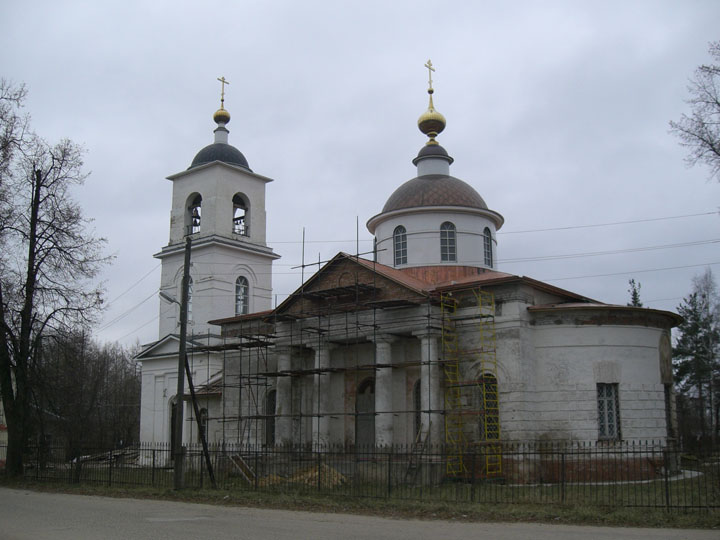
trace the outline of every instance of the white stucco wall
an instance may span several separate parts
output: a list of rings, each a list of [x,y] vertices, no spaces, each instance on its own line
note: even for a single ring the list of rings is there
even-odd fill
[[[250,205],[249,211],[250,241],[256,244],[265,245],[266,237],[265,186],[271,179],[231,165],[215,162],[167,177],[173,182],[169,244],[182,243],[186,232],[186,214],[190,195],[197,193],[202,196],[200,237],[215,234],[234,238],[232,226],[233,210],[232,197],[237,193],[243,194]]]
[[[493,240],[493,268],[497,268],[497,245],[495,223],[488,214],[480,210],[464,209],[457,207],[423,207],[401,212],[393,212],[377,225],[374,233],[377,240],[378,262],[394,267],[393,233],[396,227],[402,225],[407,230],[407,249],[408,263],[399,267],[435,265],[456,265],[487,268],[484,259],[484,231],[486,227],[490,229]],[[446,221],[453,223],[456,228],[457,261],[441,262],[440,227]]]
[[[538,420],[542,419],[543,434],[538,428],[537,436],[591,440],[598,438],[597,383],[618,383],[619,393],[621,437],[625,439],[664,439],[667,435],[665,415],[664,387],[660,379],[659,354],[658,346],[662,329],[638,326],[581,326],[559,325],[534,327],[533,338],[536,354],[536,383],[529,407],[533,409]]]
[[[177,357],[167,356],[142,360],[141,408],[140,415],[140,441],[145,442],[169,443],[170,436],[171,403],[177,392]],[[204,353],[189,356],[194,386],[197,388],[207,383],[208,379],[219,372],[223,365],[220,355]],[[186,402],[184,406],[184,420],[183,441],[187,443],[196,442],[196,428],[193,422],[191,414],[192,405]],[[187,380],[185,382],[186,393],[190,393]]]

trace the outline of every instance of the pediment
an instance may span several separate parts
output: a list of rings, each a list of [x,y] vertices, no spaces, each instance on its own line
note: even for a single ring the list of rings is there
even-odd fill
[[[341,253],[333,258],[299,289],[276,309],[277,318],[301,318],[340,311],[356,311],[370,309],[377,307],[399,307],[417,305],[426,301],[429,293],[417,286],[416,280],[407,279],[398,271]]]

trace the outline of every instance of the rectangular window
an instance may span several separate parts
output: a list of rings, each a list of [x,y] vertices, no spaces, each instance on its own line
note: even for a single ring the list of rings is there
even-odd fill
[[[441,233],[441,262],[456,262],[456,248],[454,231],[442,230]]]
[[[598,438],[601,440],[620,440],[621,436],[620,431],[620,416],[618,383],[597,383],[597,390],[598,416]]]

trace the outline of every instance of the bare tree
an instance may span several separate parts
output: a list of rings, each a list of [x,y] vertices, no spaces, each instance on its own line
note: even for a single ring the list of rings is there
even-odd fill
[[[8,476],[20,475],[23,469],[23,451],[30,433],[30,400],[33,381],[29,375],[36,361],[41,337],[48,330],[90,323],[102,303],[101,291],[92,282],[106,258],[100,253],[104,241],[87,233],[88,221],[84,218],[79,206],[70,195],[71,187],[82,184],[86,176],[82,171],[82,150],[68,139],[52,146],[36,135],[26,133],[14,146],[8,161],[3,163],[6,173],[2,180],[6,198],[1,202],[0,213],[5,219],[0,224],[0,251],[3,255],[0,261],[0,386],[8,431],[6,470]],[[16,110],[21,103],[20,99],[14,102]],[[7,131],[4,124],[0,132]]]
[[[689,154],[686,159],[687,163],[692,166],[698,163],[703,163],[710,167],[710,177],[720,181],[720,41],[709,43],[709,52],[714,62],[713,64],[699,66],[690,82],[688,89],[690,97],[687,101],[691,109],[690,115],[683,114],[678,122],[670,121],[671,131],[679,137],[682,145],[689,149]]]
[[[74,330],[64,333],[51,333],[44,337],[41,353],[33,371],[33,415],[37,420],[37,439],[40,444],[51,439],[54,445],[61,444],[65,445],[66,454],[70,459],[85,452],[113,449],[137,442],[139,427],[140,379],[129,351],[116,344],[100,345],[90,338],[86,330]]]

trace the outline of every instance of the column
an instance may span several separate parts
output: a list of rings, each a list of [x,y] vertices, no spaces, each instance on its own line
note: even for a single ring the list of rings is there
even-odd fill
[[[277,444],[288,444],[292,443],[292,407],[291,396],[292,378],[287,374],[285,375],[278,375],[276,383],[276,405],[275,440]],[[291,351],[290,347],[276,347],[275,352],[277,360],[277,372],[289,372],[291,369]]]
[[[429,444],[442,444],[443,417],[442,412],[444,400],[440,386],[441,372],[439,363],[438,342],[440,331],[429,329],[412,333],[421,340],[421,381],[420,385],[421,391],[421,429],[422,437],[426,439]]]
[[[375,362],[377,366],[375,380],[375,445],[393,445],[394,416],[393,412],[392,363],[391,344],[393,340],[388,336],[379,336],[374,339],[376,352],[375,357]]]
[[[323,445],[328,443],[330,439],[329,427],[330,427],[329,409],[330,393],[329,385],[330,375],[327,370],[330,366],[330,358],[331,346],[327,341],[323,340],[314,348],[315,354],[315,369],[313,389],[313,407],[312,411],[313,419],[313,425],[312,442]]]

